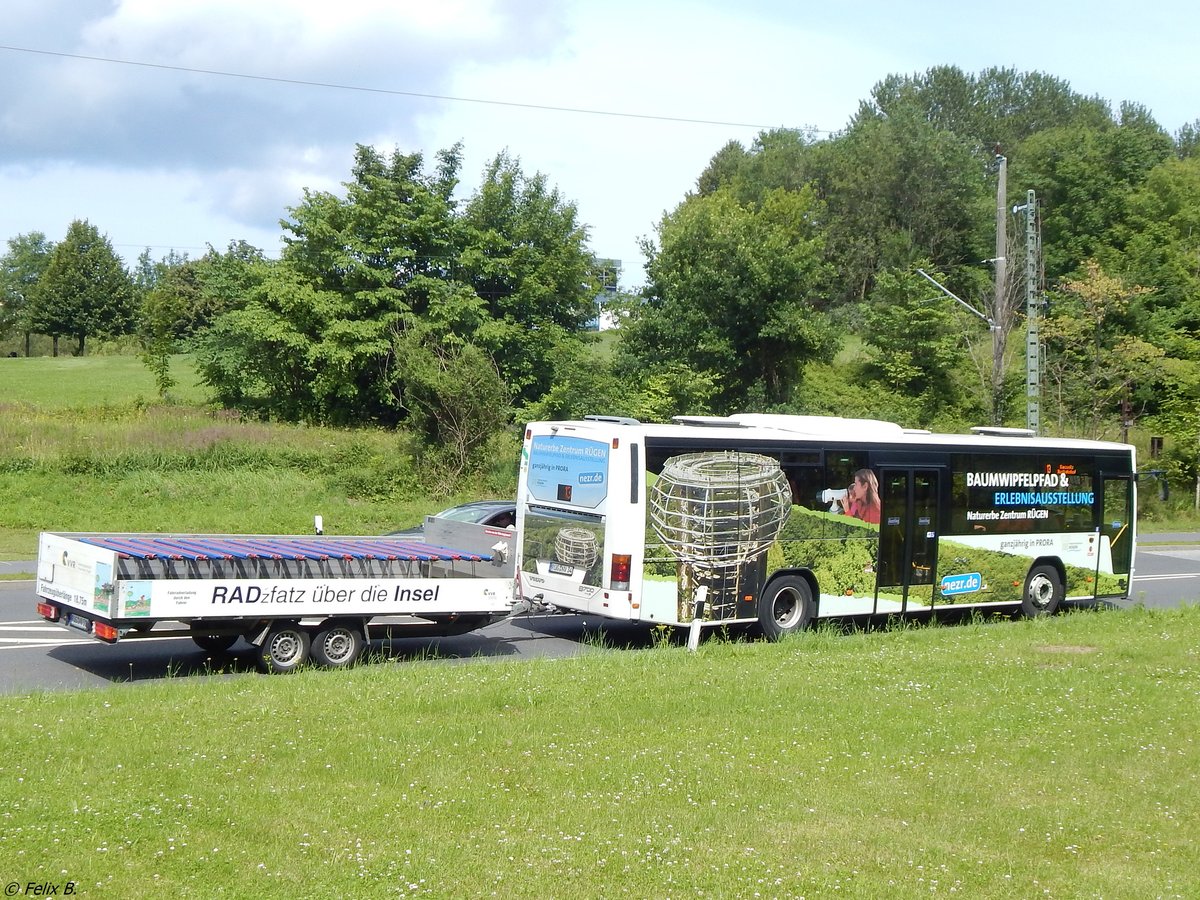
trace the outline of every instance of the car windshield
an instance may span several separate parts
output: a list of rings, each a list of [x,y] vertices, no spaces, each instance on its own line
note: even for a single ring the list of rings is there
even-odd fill
[[[488,516],[494,510],[489,507],[474,507],[464,506],[448,509],[438,514],[438,518],[444,518],[456,521],[467,522],[479,522]]]

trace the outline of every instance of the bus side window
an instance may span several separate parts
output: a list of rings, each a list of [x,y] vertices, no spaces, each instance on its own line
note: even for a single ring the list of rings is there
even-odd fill
[[[827,457],[824,478],[824,487],[828,490],[836,492],[841,497],[845,496],[842,492],[847,491],[855,477],[855,473],[866,468],[866,459],[863,454],[853,453],[840,453],[835,455],[831,453]],[[829,509],[833,512],[837,512],[846,505],[839,497],[838,509]]]
[[[822,500],[823,486],[823,471],[817,466],[797,466],[789,468],[786,472],[792,491],[793,510],[785,535],[791,539],[812,539],[821,537],[823,517],[813,514],[814,512],[827,511],[831,503]]]

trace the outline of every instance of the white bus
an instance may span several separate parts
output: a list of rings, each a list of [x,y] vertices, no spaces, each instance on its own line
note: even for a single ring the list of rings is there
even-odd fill
[[[523,598],[560,609],[630,621],[671,625],[757,623],[771,639],[809,625],[815,618],[919,614],[966,606],[1046,616],[1063,604],[1129,597],[1135,545],[1135,449],[1130,445],[1096,441],[1040,438],[1020,429],[978,428],[969,435],[936,434],[873,420],[753,414],[725,417],[677,417],[672,425],[596,416],[577,421],[531,423],[525,431],[518,487],[519,576]],[[742,538],[729,532],[730,524],[765,528],[757,545],[737,547]]]

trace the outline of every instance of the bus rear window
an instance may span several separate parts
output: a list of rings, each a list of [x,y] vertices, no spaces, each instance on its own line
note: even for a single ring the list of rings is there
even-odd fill
[[[595,510],[601,507],[608,493],[610,447],[608,443],[570,436],[550,435],[537,435],[531,441],[527,488],[532,499],[544,503],[559,503]]]

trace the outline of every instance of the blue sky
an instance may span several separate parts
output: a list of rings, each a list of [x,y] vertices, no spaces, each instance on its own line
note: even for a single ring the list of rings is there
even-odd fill
[[[729,139],[748,144],[764,125],[840,130],[880,79],[950,63],[972,73],[994,65],[1050,73],[1084,94],[1144,103],[1170,133],[1200,117],[1200,57],[1193,50],[1200,14],[1191,3],[1013,2],[1004,5],[942,2],[732,2],[621,0],[558,3],[541,0],[255,0],[7,0],[0,43],[0,100],[0,240],[39,229],[59,241],[73,218],[87,218],[131,261],[147,245],[157,259],[173,248],[193,256],[242,238],[275,256],[287,207],[299,203],[304,188],[336,190],[347,179],[356,142],[432,155],[459,140],[465,146],[464,191],[476,187],[485,163],[502,149],[519,158],[526,172],[541,171],[579,210],[595,254],[623,259],[627,288],[643,280],[639,239],[652,236],[660,216],[681,201],[709,160]],[[505,104],[625,113],[613,116]],[[257,76],[244,79],[183,69]],[[135,66],[78,57],[132,61]]]

